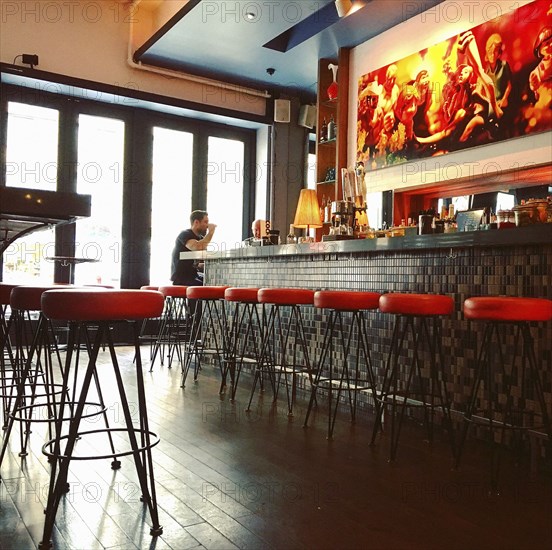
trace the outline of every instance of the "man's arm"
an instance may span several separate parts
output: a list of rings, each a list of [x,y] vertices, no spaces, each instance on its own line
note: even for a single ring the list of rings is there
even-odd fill
[[[212,239],[216,228],[216,224],[209,224],[206,235],[202,239],[198,240],[192,239],[188,240],[185,244],[188,249],[192,251],[201,251],[206,250]]]

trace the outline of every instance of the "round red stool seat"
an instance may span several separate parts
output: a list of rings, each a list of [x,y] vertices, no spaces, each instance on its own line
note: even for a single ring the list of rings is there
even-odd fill
[[[153,290],[158,291],[160,287],[159,286],[151,285],[142,285],[140,288],[140,290]]]
[[[230,287],[225,290],[224,297],[227,301],[237,302],[258,303],[258,288],[248,288]]]
[[[381,294],[376,292],[354,291],[329,290],[327,291],[317,291],[314,295],[314,305],[319,308],[340,310],[345,311],[351,311],[367,309],[377,309],[378,307]]]
[[[454,309],[454,301],[452,297],[444,295],[422,294],[388,293],[381,296],[379,300],[379,308],[381,312],[395,314],[419,316],[427,316],[450,315]]]
[[[35,311],[41,311],[41,297],[44,292],[50,290],[63,288],[63,285],[33,286],[22,285],[14,288],[11,293],[10,304],[13,309]]]
[[[171,296],[169,297],[187,298],[187,292],[188,286],[180,285],[169,285],[165,286],[155,287],[160,292],[166,297]]]
[[[165,302],[163,296],[160,292],[143,290],[108,290],[96,291],[89,289],[61,289],[59,290],[49,290],[43,293],[41,301],[43,313],[51,319],[74,321],[134,320],[160,316]]]
[[[225,290],[229,287],[225,286],[190,286],[187,290],[187,298],[190,299],[203,300],[207,300],[224,299]]]
[[[10,303],[10,298],[11,292],[17,285],[10,284],[6,283],[1,283],[0,281],[0,305],[9,305]]]
[[[307,289],[283,288],[261,288],[258,292],[258,299],[259,303],[264,303],[280,305],[312,305],[314,302],[314,297],[315,291]]]
[[[552,319],[552,301],[547,299],[535,298],[507,297],[474,297],[469,298],[464,301],[463,311],[465,318],[470,319],[504,321],[541,321],[545,322]]]

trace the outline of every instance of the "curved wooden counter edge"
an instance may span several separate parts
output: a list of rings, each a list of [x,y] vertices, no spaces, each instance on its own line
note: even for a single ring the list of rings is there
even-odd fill
[[[273,245],[258,247],[247,246],[228,250],[212,245],[209,250],[198,252],[184,252],[180,254],[180,259],[198,259],[202,260],[217,259],[233,259],[243,257],[264,257],[367,252],[379,252],[424,249],[448,249],[472,247],[503,247],[520,245],[543,244],[552,244],[552,223],[515,228],[429,235],[397,237],[387,237],[375,239],[361,239],[331,242],[321,242],[290,245]]]

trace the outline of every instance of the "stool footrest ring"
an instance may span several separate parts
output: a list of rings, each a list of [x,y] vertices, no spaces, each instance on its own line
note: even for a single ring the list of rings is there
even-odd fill
[[[464,415],[463,416],[464,421],[475,425],[496,427],[508,430],[516,430],[520,431],[524,430],[539,430],[545,427],[544,421],[540,424],[533,424],[529,425],[523,424],[512,424],[511,421],[507,422],[496,418],[491,418],[484,416],[480,413],[474,412],[471,417]],[[534,414],[535,417],[541,418],[542,414]],[[527,411],[523,414],[528,415]]]
[[[29,394],[25,394],[25,397],[31,397],[36,398],[49,397],[53,395],[59,395],[68,389],[59,383],[49,384],[49,387],[56,390],[52,392],[45,389],[48,386],[43,382],[38,382],[26,381],[23,385],[25,389],[29,391]],[[13,392],[18,390],[19,386],[18,382],[14,380],[12,383],[0,386],[1,394],[0,392],[0,397],[9,399],[11,398],[15,399],[18,395]],[[34,388],[39,388],[44,393],[31,393]],[[10,393],[4,393],[4,390],[10,390]],[[39,376],[43,377],[45,375],[41,374]]]
[[[36,403],[34,404],[20,407],[9,414],[10,417],[19,422],[54,422],[60,418],[55,417],[47,418],[49,417],[39,418],[32,417],[28,418],[17,416],[17,414],[27,410],[32,410],[36,408],[53,408],[53,403]],[[105,405],[103,406],[99,403],[89,402],[85,402],[85,406],[95,407],[98,409],[92,412],[80,415],[82,419],[96,416],[104,413],[108,410]],[[65,406],[69,407],[72,405],[77,406],[78,402],[66,402]],[[61,419],[63,421],[69,421],[74,419],[73,415]],[[59,402],[55,405],[59,406]]]
[[[443,409],[443,404],[435,402],[433,403],[419,399],[414,398],[410,396],[406,397],[398,392],[395,396],[395,400],[396,404],[404,405],[406,401],[406,407],[423,407],[437,409]],[[381,395],[376,397],[376,400],[384,406],[388,406],[392,405],[393,401],[393,394],[388,394],[383,396]],[[433,398],[439,400],[439,395],[434,395]],[[427,395],[426,399],[433,397],[431,395]]]
[[[103,455],[83,456],[71,455],[70,460],[86,460],[109,459],[116,457],[127,456],[148,450],[152,448],[158,444],[160,440],[159,436],[153,432],[143,430],[139,428],[133,428],[133,432],[137,435],[143,435],[148,434],[151,439],[149,445],[139,446],[136,451],[131,449]],[[67,440],[69,436],[65,435],[57,440],[54,438],[46,442],[42,448],[42,452],[45,456],[57,459],[67,458],[67,455],[57,454],[49,450],[57,441]],[[101,429],[79,432],[76,435],[77,438],[82,440],[83,436],[103,433],[112,433],[119,432],[129,434],[128,428],[105,428]]]

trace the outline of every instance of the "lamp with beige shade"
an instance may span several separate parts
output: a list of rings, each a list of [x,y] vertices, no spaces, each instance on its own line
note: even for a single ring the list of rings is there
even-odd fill
[[[300,193],[293,225],[297,228],[306,229],[306,237],[301,238],[300,242],[315,242],[315,239],[309,235],[309,230],[312,228],[316,229],[322,227],[322,220],[320,214],[320,204],[319,206],[316,190],[310,189],[302,189]]]

